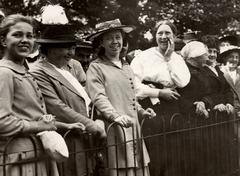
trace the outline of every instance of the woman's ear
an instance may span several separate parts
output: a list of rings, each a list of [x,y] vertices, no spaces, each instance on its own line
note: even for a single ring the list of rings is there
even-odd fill
[[[2,46],[4,47],[8,46],[6,44],[5,37],[4,36],[0,36],[0,41]]]

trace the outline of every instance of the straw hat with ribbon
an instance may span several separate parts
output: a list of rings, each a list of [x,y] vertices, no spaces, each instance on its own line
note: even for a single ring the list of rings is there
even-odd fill
[[[135,29],[135,27],[130,25],[122,25],[119,19],[114,19],[116,20],[113,20],[102,22],[96,25],[95,28],[96,32],[95,32],[87,37],[86,39],[92,41],[100,36],[105,33],[113,30],[121,30],[126,33],[129,33]]]

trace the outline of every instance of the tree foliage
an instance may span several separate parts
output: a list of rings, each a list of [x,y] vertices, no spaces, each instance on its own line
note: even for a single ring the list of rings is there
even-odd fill
[[[94,30],[95,24],[101,21],[114,19],[119,17],[123,24],[134,25],[138,28],[129,36],[131,48],[148,48],[150,44],[148,40],[144,38],[144,34],[148,31],[151,32],[157,20],[168,19],[174,21],[178,28],[180,34],[190,29],[193,30],[200,30],[204,34],[216,34],[218,35],[229,32],[234,33],[238,33],[240,27],[238,19],[240,19],[240,2],[236,0],[207,0],[209,1],[201,0],[13,0],[0,0],[0,7],[6,14],[17,13],[21,13],[25,15],[39,16],[41,7],[47,4],[59,4],[64,7],[71,22],[77,24],[79,27],[79,32],[85,35]]]

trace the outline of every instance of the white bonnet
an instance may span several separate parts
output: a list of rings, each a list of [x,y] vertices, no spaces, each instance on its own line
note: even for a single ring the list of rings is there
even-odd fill
[[[181,56],[182,55],[184,59],[186,59],[198,57],[204,54],[207,54],[208,52],[206,45],[204,43],[197,41],[193,41],[188,43],[182,48],[181,52]]]

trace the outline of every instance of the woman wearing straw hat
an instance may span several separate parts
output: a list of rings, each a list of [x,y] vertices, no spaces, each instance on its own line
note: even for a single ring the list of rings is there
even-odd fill
[[[114,126],[108,134],[108,145],[118,144],[117,148],[114,146],[108,146],[108,152],[109,174],[113,176],[117,175],[122,176],[126,175],[131,176],[135,174],[139,176],[144,175],[148,175],[148,168],[149,158],[144,143],[140,140],[133,141],[133,139],[138,139],[141,137],[141,133],[138,118],[138,114],[145,117],[149,117],[156,116],[152,109],[144,110],[138,106],[135,94],[134,76],[132,71],[127,62],[119,58],[122,48],[124,33],[130,33],[134,28],[133,26],[122,25],[119,19],[115,19],[115,20],[103,22],[96,25],[96,32],[89,36],[88,39],[92,41],[94,46],[98,51],[98,59],[92,62],[87,72],[87,82],[86,87],[92,101],[95,106],[102,114],[104,120],[107,127],[114,122],[119,125]],[[124,133],[126,136],[126,141],[124,139]],[[115,136],[117,137],[117,141],[115,141]]]

